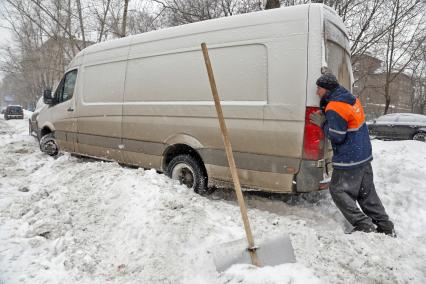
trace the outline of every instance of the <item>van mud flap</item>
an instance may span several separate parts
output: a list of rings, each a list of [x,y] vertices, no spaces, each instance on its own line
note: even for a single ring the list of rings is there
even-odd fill
[[[329,183],[331,178],[331,173],[330,162],[328,166],[324,160],[318,161],[302,160],[300,165],[300,169],[296,177],[296,192],[312,192],[328,188]]]

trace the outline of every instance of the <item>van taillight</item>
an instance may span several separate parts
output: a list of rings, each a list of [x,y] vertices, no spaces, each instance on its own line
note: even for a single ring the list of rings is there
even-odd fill
[[[304,159],[313,160],[318,160],[324,157],[323,156],[324,134],[321,128],[316,125],[311,123],[309,117],[311,113],[321,110],[317,107],[306,107],[305,122],[304,140],[303,155]]]

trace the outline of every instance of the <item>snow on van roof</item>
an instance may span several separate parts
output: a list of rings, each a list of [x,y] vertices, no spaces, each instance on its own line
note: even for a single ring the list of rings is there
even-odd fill
[[[314,3],[316,4],[305,4],[288,7],[284,7],[277,9],[266,10],[220,18],[207,20],[163,29],[125,37],[126,38],[115,39],[92,45],[83,50],[79,55],[94,53],[101,51],[125,46],[137,43],[140,43],[181,36],[184,35],[195,34],[203,32],[227,29],[247,25],[256,25],[268,23],[287,21],[291,21],[308,17],[308,11],[311,6],[323,9],[326,5]],[[334,11],[331,8],[327,11]]]

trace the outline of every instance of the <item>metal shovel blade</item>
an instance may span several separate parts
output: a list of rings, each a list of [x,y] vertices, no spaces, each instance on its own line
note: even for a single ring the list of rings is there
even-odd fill
[[[273,266],[288,263],[295,263],[296,261],[290,238],[288,235],[284,234],[279,237],[262,242],[256,250],[257,255],[261,263],[261,266]],[[224,271],[234,264],[251,264],[251,259],[250,254],[247,248],[247,239],[242,239],[240,240],[234,241],[222,244],[215,247],[210,250],[213,256],[217,271],[220,272]]]

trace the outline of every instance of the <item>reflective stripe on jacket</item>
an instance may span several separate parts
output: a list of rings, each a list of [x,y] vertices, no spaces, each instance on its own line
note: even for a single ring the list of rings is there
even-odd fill
[[[343,87],[339,87],[328,93],[324,99],[326,103],[325,113],[326,117],[326,122],[323,128],[325,134],[331,142],[333,149],[333,167],[339,169],[346,169],[358,167],[372,160],[372,150],[364,113],[362,106],[359,100]]]

